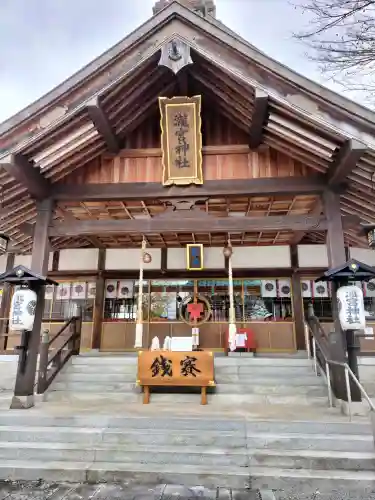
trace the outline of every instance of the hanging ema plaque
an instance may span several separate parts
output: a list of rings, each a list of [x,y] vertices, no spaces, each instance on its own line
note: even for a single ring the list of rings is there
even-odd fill
[[[185,97],[177,97],[171,98],[159,97],[159,104],[161,116],[161,136],[163,171],[163,177],[162,181],[163,185],[170,185],[174,184],[178,185],[203,184],[202,161],[201,110],[201,96],[196,96],[191,98]]]

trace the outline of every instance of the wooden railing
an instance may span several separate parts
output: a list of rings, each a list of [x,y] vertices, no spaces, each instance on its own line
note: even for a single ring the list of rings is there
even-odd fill
[[[37,393],[41,394],[46,391],[56,376],[73,355],[79,355],[81,337],[82,321],[81,314],[68,320],[56,334],[50,339],[49,330],[44,330],[41,341],[40,350],[39,368],[37,388]]]

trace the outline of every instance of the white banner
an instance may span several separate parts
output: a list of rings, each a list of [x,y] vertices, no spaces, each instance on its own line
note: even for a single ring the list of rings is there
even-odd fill
[[[118,298],[124,299],[133,297],[133,281],[131,280],[122,280],[119,282],[118,291]]]
[[[288,279],[279,279],[281,280],[277,280],[278,290],[278,297],[285,298],[287,298],[291,296],[291,287],[290,280]]]
[[[320,282],[313,282],[313,297],[316,298],[327,298],[329,297],[328,288],[328,283],[323,281],[318,281]]]
[[[312,287],[311,280],[301,280],[301,285],[302,297],[307,298],[311,298],[312,296]]]
[[[18,331],[26,330],[31,331],[33,326],[37,301],[37,296],[34,291],[27,289],[19,289],[14,292],[12,299],[10,313],[9,330]]]
[[[118,284],[117,280],[107,280],[105,284],[105,296],[106,298],[110,298],[112,299],[117,298]]]
[[[52,285],[46,285],[45,288],[45,300],[51,300],[53,299],[54,289],[55,287]]]
[[[268,297],[277,297],[277,291],[276,280],[268,279],[266,280],[262,280],[261,283],[261,295],[263,298]]]
[[[59,284],[57,289],[56,300],[69,300],[71,295],[71,284],[70,282],[68,283],[61,283]]]
[[[96,282],[88,282],[87,285],[87,298],[90,299],[95,299],[96,295]]]
[[[337,298],[339,305],[339,318],[341,326],[344,331],[349,330],[364,330],[366,326],[364,303],[363,294],[362,290],[356,286],[343,286],[338,289],[337,294]]]
[[[364,282],[363,285],[363,292],[365,297],[375,297],[375,280],[371,280],[367,282]]]
[[[86,294],[87,286],[86,282],[73,282],[72,284],[71,295],[72,299],[84,299],[86,298]]]

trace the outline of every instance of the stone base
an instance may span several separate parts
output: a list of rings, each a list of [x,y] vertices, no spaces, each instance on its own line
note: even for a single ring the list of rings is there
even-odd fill
[[[360,402],[352,402],[351,405],[351,413],[353,417],[356,416],[366,416],[368,415],[370,410],[368,404],[365,400]],[[335,406],[341,408],[341,412],[345,415],[349,415],[349,403],[346,401],[340,400],[338,399]]]
[[[14,395],[11,402],[10,409],[26,409],[30,408],[34,406],[34,395],[22,396],[16,396]]]

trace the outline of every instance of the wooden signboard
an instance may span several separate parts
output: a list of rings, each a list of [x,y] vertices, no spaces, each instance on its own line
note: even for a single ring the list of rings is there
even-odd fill
[[[161,138],[163,170],[163,177],[162,181],[163,185],[170,185],[174,184],[178,185],[203,184],[202,159],[201,110],[201,96],[196,96],[191,98],[185,97],[177,97],[171,98],[159,97],[159,104],[161,116]]]
[[[212,352],[204,351],[174,352],[170,351],[140,351],[138,357],[138,371],[137,384],[144,387],[144,403],[149,404],[150,386],[182,386],[201,387],[202,400],[202,404],[207,404],[206,387],[215,387],[214,376],[214,358]]]

